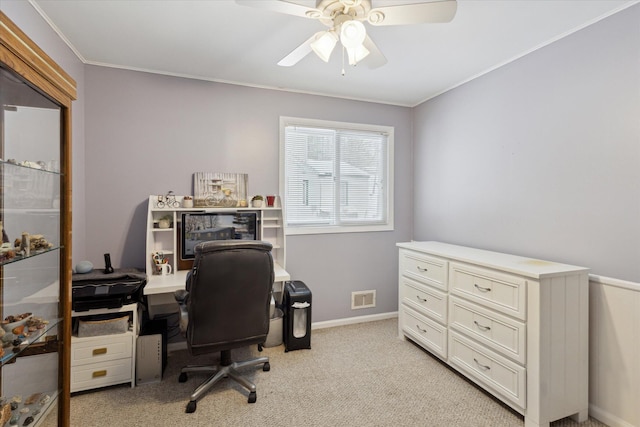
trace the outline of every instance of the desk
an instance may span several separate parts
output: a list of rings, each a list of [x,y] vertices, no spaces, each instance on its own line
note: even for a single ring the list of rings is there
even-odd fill
[[[159,314],[166,314],[178,311],[178,306],[173,295],[175,291],[185,289],[187,273],[191,270],[178,270],[175,274],[163,275],[152,275],[148,276],[148,281],[144,288],[143,294],[147,296],[149,315],[152,318]],[[290,280],[290,276],[288,272],[277,263],[274,263],[274,271],[275,275],[274,286],[274,292],[283,292],[284,282]]]
[[[143,292],[147,299],[150,319],[157,314],[169,314],[179,311],[173,295],[175,291],[185,289],[186,276],[189,270],[178,270],[181,243],[178,231],[181,230],[182,214],[192,212],[229,213],[255,213],[257,221],[257,238],[272,244],[272,255],[274,262],[275,279],[274,284],[274,292],[283,292],[284,282],[290,280],[290,274],[283,268],[286,264],[285,247],[286,243],[283,224],[282,209],[278,207],[251,208],[243,207],[228,208],[218,207],[182,207],[184,196],[175,196],[175,205],[167,206],[166,204],[158,205],[158,200],[164,200],[164,196],[150,195],[148,201],[146,251],[146,265],[145,270],[148,280]],[[156,274],[156,268],[151,254],[161,252],[171,266],[174,273],[164,276]],[[166,221],[168,217],[169,221],[169,228],[159,228],[160,220]]]

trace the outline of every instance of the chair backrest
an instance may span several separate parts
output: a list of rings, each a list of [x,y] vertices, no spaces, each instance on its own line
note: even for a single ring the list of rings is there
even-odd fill
[[[236,240],[223,240],[200,243],[195,248],[195,258],[192,273],[187,285],[188,297],[187,306],[189,322],[186,335],[188,347],[192,354],[198,354],[221,351],[254,344],[264,343],[269,329],[269,314],[274,276],[273,261],[271,253],[272,246],[269,242]]]

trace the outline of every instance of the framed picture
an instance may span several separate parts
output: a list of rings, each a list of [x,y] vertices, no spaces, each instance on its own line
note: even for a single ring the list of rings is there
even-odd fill
[[[247,207],[247,188],[248,174],[234,173],[222,173],[196,172],[194,175],[194,207]]]

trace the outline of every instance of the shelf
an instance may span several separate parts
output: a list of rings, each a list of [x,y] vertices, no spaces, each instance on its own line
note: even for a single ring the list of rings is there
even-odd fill
[[[177,212],[221,212],[252,211],[256,212],[263,211],[272,211],[276,212],[281,210],[281,208],[274,208],[264,207],[260,208],[250,207],[204,207],[182,208],[184,207],[171,208],[167,207],[163,208],[154,208],[156,207],[150,209],[150,212],[154,213]]]
[[[35,426],[39,425],[41,420],[45,419],[49,412],[55,405],[58,394],[57,390],[49,390],[51,391],[38,392],[25,396],[23,401],[19,402],[16,402],[17,406],[13,413],[20,416],[18,422],[14,425],[26,425],[25,421],[28,417],[32,417],[33,421],[28,424]],[[20,411],[25,411],[27,407],[28,412],[23,413]],[[8,421],[6,425],[10,425]]]
[[[58,250],[62,247],[57,246],[49,249],[35,251],[28,256],[22,256],[17,252],[14,258],[7,259],[0,261],[0,266],[1,266],[28,259],[33,258],[39,255],[41,255]]]
[[[151,252],[153,253],[157,253],[156,252],[163,255],[173,255],[174,253],[174,251],[172,250],[155,250]]]
[[[51,171],[46,169],[27,166],[28,165],[22,165],[10,162],[0,159],[0,165],[3,167],[7,166],[11,168],[13,167],[21,169],[26,172],[26,171],[31,172],[36,171],[41,173],[51,174],[61,176],[65,175],[58,171]]]
[[[5,354],[0,359],[0,366],[4,366],[6,364],[14,362],[16,357],[28,352],[27,350],[32,346],[35,346],[41,344],[47,344],[46,340],[48,332],[58,326],[62,319],[53,319],[55,320],[50,320],[46,327],[33,333],[28,337],[24,338],[19,345],[12,348],[5,348]],[[55,339],[55,337],[50,337],[51,339]]]

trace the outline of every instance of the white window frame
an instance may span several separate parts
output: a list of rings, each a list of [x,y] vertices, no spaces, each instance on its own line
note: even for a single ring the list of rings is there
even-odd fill
[[[285,235],[295,235],[363,232],[394,231],[394,172],[393,168],[394,160],[394,128],[390,126],[341,122],[302,118],[281,116],[280,121],[279,191],[283,198],[282,204]],[[386,169],[387,173],[386,182],[386,203],[384,207],[386,211],[386,223],[358,225],[305,226],[287,227],[286,215],[285,168],[285,130],[286,126],[317,127],[332,129],[364,131],[385,133],[387,138]]]

